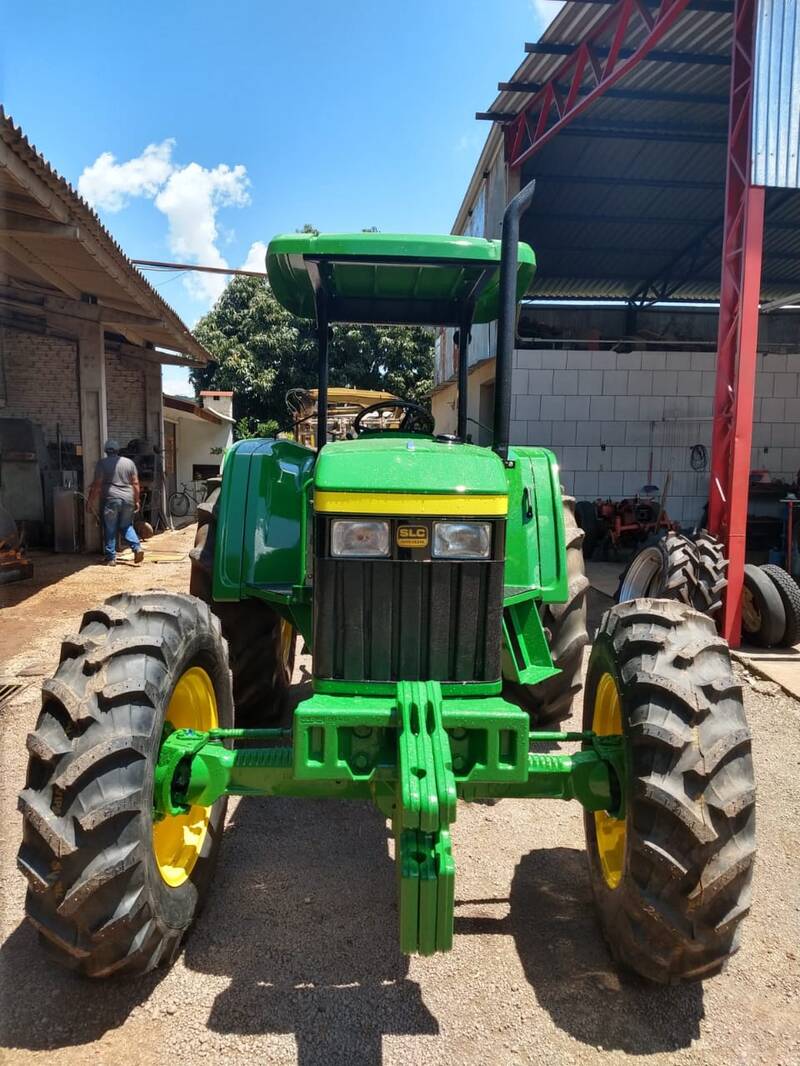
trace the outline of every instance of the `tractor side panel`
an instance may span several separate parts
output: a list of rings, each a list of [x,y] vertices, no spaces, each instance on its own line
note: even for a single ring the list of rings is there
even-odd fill
[[[216,550],[214,568],[213,595],[215,600],[236,601],[246,596],[248,587],[289,591],[294,586],[304,584],[306,575],[306,539],[309,488],[316,452],[292,441],[264,439],[238,442],[225,456],[222,485],[218,507]]]
[[[566,602],[568,586],[566,551],[562,496],[556,459],[552,452],[542,448],[513,447],[508,456],[514,460],[514,466],[506,468],[509,498],[505,574],[506,598],[520,592],[534,590],[544,602]]]

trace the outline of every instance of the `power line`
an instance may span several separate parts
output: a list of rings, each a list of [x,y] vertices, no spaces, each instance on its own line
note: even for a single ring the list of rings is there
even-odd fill
[[[162,269],[203,272],[215,274],[248,276],[253,277],[266,277],[266,271],[255,271],[231,268],[224,268],[180,263],[144,260],[135,259],[130,261],[135,265],[155,269]]]

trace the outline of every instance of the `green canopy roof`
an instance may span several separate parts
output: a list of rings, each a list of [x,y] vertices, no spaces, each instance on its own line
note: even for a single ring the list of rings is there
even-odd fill
[[[297,234],[278,236],[270,242],[267,253],[267,270],[273,293],[283,306],[298,316],[315,318],[315,290],[326,300],[329,321],[438,325],[458,325],[470,303],[474,303],[473,322],[488,322],[498,318],[501,241],[473,237],[358,233],[350,234]],[[535,257],[530,245],[519,243],[517,298],[522,298],[530,286],[535,270]]]

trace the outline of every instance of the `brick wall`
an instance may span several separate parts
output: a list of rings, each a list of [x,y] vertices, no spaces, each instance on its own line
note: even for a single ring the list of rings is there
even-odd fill
[[[0,366],[4,367],[5,405],[2,401],[4,391],[0,389],[0,417],[29,418],[43,428],[46,443],[56,442],[58,424],[64,442],[80,444],[80,418],[78,388],[77,344],[73,341],[30,333],[6,326],[0,326]]]
[[[559,458],[564,487],[578,498],[619,497],[636,493],[647,483],[651,448],[653,453],[652,482],[663,488],[667,471],[673,472],[667,505],[670,515],[688,526],[698,521],[707,498],[708,472],[695,472],[690,465],[691,446],[701,443],[710,452],[715,356],[713,352],[648,352],[520,351],[514,354],[511,442],[550,446]],[[768,354],[759,357],[754,415],[752,468],[766,468],[771,474],[793,480],[800,466],[800,355]]]
[[[106,378],[108,433],[109,438],[115,439],[123,448],[133,438],[147,438],[146,417],[146,398],[145,373],[143,367],[130,357],[106,353]]]

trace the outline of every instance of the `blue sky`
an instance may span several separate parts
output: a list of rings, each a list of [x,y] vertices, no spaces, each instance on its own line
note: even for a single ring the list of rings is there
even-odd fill
[[[523,41],[537,38],[561,4],[547,0],[410,0],[392,4],[378,0],[281,0],[178,3],[167,0],[120,5],[84,0],[79,6],[41,0],[34,4],[11,4],[4,14],[0,95],[7,109],[55,167],[92,200],[111,232],[131,257],[263,267],[261,242],[309,222],[331,232],[376,226],[383,231],[448,232],[488,129],[473,116],[492,102],[498,79],[509,77],[523,57]],[[218,290],[208,275],[147,275],[190,325],[207,310]],[[167,388],[185,385],[179,373],[164,368]]]

